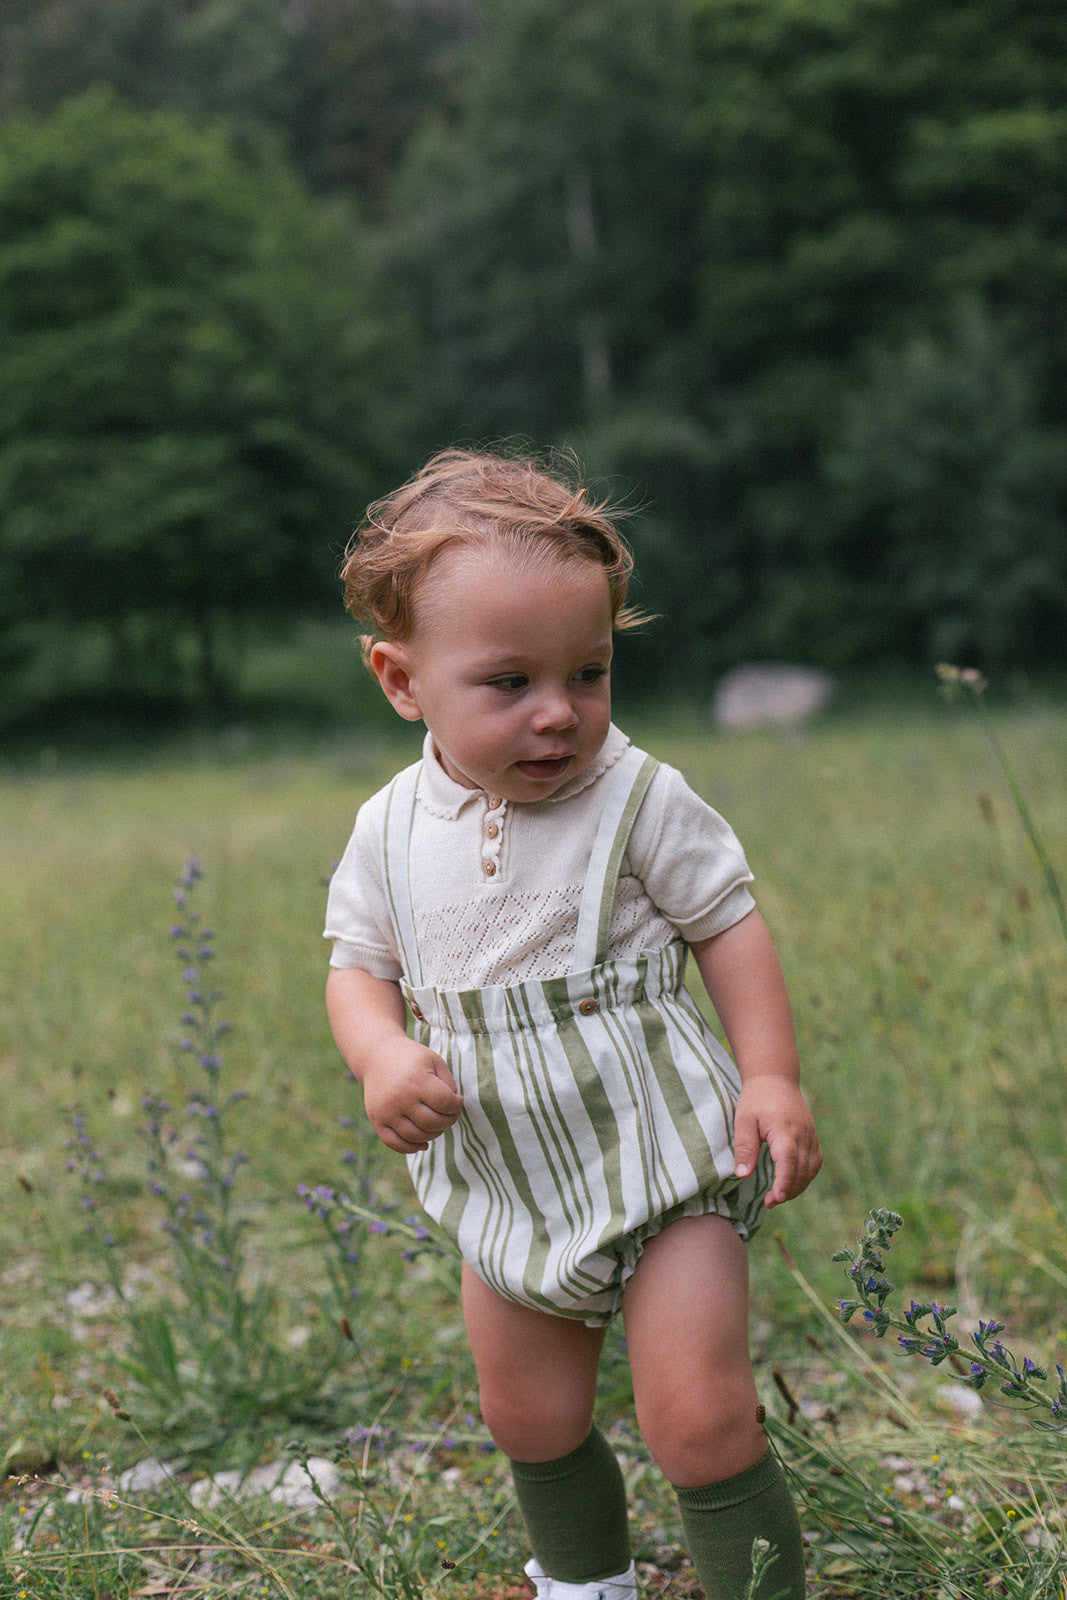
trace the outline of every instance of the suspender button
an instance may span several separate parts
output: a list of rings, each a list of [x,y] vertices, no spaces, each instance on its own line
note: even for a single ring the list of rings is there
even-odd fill
[[[593,998],[586,998],[581,1001],[578,1006],[578,1010],[582,1015],[589,1016],[597,1012],[599,1008],[599,1004],[597,1000]]]
[[[424,1017],[420,1008],[413,1002],[409,1002],[409,1007],[411,1014],[416,1021],[423,1021]]]

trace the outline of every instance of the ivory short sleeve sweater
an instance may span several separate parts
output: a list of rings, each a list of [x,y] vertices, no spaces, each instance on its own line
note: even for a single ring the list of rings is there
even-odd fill
[[[542,803],[511,803],[455,783],[441,768],[427,734],[418,786],[410,849],[412,899],[425,982],[445,988],[475,988],[555,977],[570,970],[582,888],[603,800],[602,783],[630,742],[614,725],[594,763]],[[738,840],[728,824],[694,793],[677,770],[660,764],[630,835],[613,909],[609,958],[629,959],[682,938],[689,944],[723,931],[752,911],[751,874]],[[331,881],[324,937],[333,941],[331,966],[360,968],[391,981],[402,976],[383,883],[381,841],[385,801],[384,789],[360,807],[347,849]]]

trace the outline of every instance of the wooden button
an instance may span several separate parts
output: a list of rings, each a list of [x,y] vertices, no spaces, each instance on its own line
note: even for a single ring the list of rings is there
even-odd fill
[[[487,802],[487,806],[489,810],[497,810],[502,804],[502,798],[498,796],[489,796]]]
[[[486,836],[490,839],[496,839],[499,834],[499,827],[494,823],[489,823],[486,828]]]
[[[483,869],[486,876],[494,876],[497,870],[496,861],[488,860],[483,861]]]
[[[413,1002],[409,1002],[409,1008],[414,1019],[418,1021],[424,1020],[422,1010]]]
[[[597,1000],[592,998],[586,998],[579,1003],[578,1009],[581,1014],[588,1016],[597,1012],[599,1008],[599,1004]]]

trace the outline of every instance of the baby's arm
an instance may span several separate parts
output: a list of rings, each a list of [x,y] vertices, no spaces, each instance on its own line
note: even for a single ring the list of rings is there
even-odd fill
[[[735,1173],[746,1177],[754,1168],[761,1143],[767,1142],[777,1174],[765,1202],[768,1208],[800,1195],[821,1167],[822,1156],[812,1116],[799,1090],[799,1061],[790,1006],[782,970],[769,932],[759,912],[754,910],[722,933],[691,946],[706,989],[725,1030],[743,1084],[735,1113]]]
[[[464,1104],[444,1058],[406,1036],[406,1007],[398,984],[356,968],[331,968],[327,983],[327,1010],[335,1041],[350,1071],[363,1087],[366,1113],[376,1134],[388,1147],[405,1155],[427,1149],[428,1143],[456,1121]]]

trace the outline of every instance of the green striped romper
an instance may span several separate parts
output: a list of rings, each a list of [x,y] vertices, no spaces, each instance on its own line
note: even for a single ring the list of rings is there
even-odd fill
[[[423,984],[409,887],[408,850],[419,764],[400,773],[391,785],[383,834],[383,875],[405,978],[401,986],[416,1023],[415,1037],[445,1058],[464,1098],[464,1111],[454,1125],[407,1160],[420,1203],[456,1243],[469,1266],[501,1295],[538,1310],[600,1326],[612,1320],[644,1242],[677,1217],[710,1213],[726,1216],[744,1239],[758,1227],[774,1171],[765,1147],[755,1172],[742,1181],[733,1176],[732,1127],[739,1080],[735,1066],[682,986],[687,950],[681,941],[629,961],[612,961],[607,946],[613,898],[627,839],[657,762],[632,747],[619,762],[609,786],[582,893],[572,972],[560,977],[468,990],[446,990]]]

